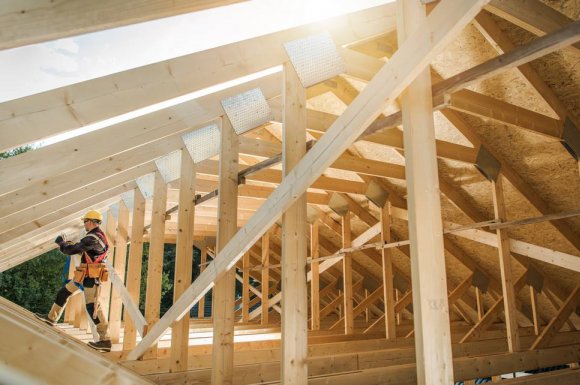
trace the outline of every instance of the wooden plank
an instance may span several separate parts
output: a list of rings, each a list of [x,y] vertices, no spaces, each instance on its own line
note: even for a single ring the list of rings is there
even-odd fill
[[[392,339],[396,338],[395,314],[394,279],[392,255],[392,249],[387,249],[383,248],[381,251],[382,255],[383,279],[383,299],[385,306],[385,323],[386,339]],[[391,221],[391,204],[388,200],[380,210],[380,218],[381,242],[385,244],[391,242],[391,235],[390,231]]]
[[[181,1],[155,0],[119,2],[112,0],[104,0],[97,3],[53,3],[42,0],[32,0],[25,3],[17,2],[4,4],[0,12],[0,24],[6,26],[0,34],[0,50],[48,41],[148,21],[237,3],[242,0],[206,0],[193,2]]]
[[[537,294],[533,286],[530,285],[529,289],[530,295],[530,300],[532,315],[533,320],[534,332],[535,335],[539,335],[539,328],[538,311]]]
[[[250,285],[249,281],[250,275],[250,253],[251,252],[247,251],[242,258],[243,262],[243,270],[242,293],[242,322],[248,322],[249,320],[250,293]]]
[[[268,267],[270,263],[269,256],[270,258],[270,232],[266,231],[263,235],[261,239],[262,247],[262,255],[261,262],[263,267],[261,275],[262,289],[261,320],[261,324],[264,326],[269,323],[269,303],[270,287],[269,280],[270,282],[269,273],[270,271]]]
[[[344,305],[344,328],[345,334],[354,334],[353,295],[353,283],[352,260],[352,253],[345,253],[343,257],[342,269],[343,271],[343,287],[344,295],[343,293]],[[351,216],[349,210],[342,218],[342,248],[344,249],[352,247]]]
[[[187,149],[182,149],[180,170],[179,189],[178,229],[175,251],[175,267],[173,301],[177,300],[191,283],[193,256],[193,232],[195,217],[195,205],[194,201],[196,193],[196,172],[194,163]],[[189,312],[180,319],[172,324],[170,363],[170,371],[175,372],[187,370],[188,364],[189,322],[190,318]]]
[[[145,306],[145,317],[148,324],[147,334],[150,330],[150,327],[156,323],[160,317],[161,289],[162,272],[163,268],[164,238],[166,215],[165,215],[167,191],[167,186],[160,173],[156,171],[154,180],[152,210],[148,262]],[[153,358],[157,356],[157,345],[153,344],[144,358]]]
[[[63,382],[88,383],[95,381],[99,383],[105,383],[113,378],[120,384],[152,385],[152,382],[119,365],[111,364],[110,360],[100,353],[88,350],[86,346],[64,333],[58,328],[50,328],[34,319],[31,313],[12,304],[3,298],[0,302],[0,337],[5,345],[0,354],[2,365],[1,382],[13,384],[19,383],[28,384],[62,384]],[[20,379],[8,376],[8,370],[21,375]]]
[[[556,31],[573,22],[573,20],[549,6],[538,0],[492,0],[486,7],[487,10],[536,35],[541,36]],[[577,43],[574,47],[580,48]]]
[[[119,280],[124,286],[127,260],[127,248],[129,221],[129,212],[122,199],[119,203],[119,210],[116,233],[114,243],[115,241],[114,269]],[[110,309],[109,320],[109,330],[112,343],[119,343],[121,325],[122,303],[121,293],[119,289],[113,287]]]
[[[548,347],[552,339],[559,331],[571,314],[575,311],[580,300],[580,285],[577,285],[564,302],[556,315],[542,331],[542,332],[534,342],[530,348],[532,350]]]
[[[506,230],[496,229],[499,257],[499,261],[502,283],[503,300],[507,334],[508,346],[510,352],[519,351],[521,350],[517,319],[516,304],[516,294],[514,289],[514,285],[511,261],[510,241]],[[495,221],[502,222],[507,220],[505,202],[503,192],[503,178],[500,174],[496,180],[491,182]]]
[[[302,27],[298,27],[176,58],[49,91],[39,94],[0,104],[0,142],[3,148],[15,147],[110,118],[247,75],[280,65],[288,58],[282,44],[290,41],[325,31],[330,32],[336,45],[346,44],[385,32],[395,25],[393,5],[386,5],[334,18],[332,23],[323,25],[317,22]]]
[[[456,35],[477,13],[486,0],[457,3],[444,0],[427,19],[423,27],[416,31],[354,101],[328,131],[305,156],[256,213],[244,228],[236,234],[222,251],[222,259],[216,261],[206,269],[174,306],[165,314],[163,322],[153,327],[151,331],[131,353],[129,358],[135,359],[143,354],[144,350],[160,337],[172,321],[187,311],[213,286],[213,282],[227,271],[241,256],[276,220],[279,215],[290,207],[301,193],[350,145],[379,114],[386,100],[390,100],[397,96],[433,58],[440,49],[453,39]]]
[[[310,248],[312,261],[311,265],[310,274],[311,290],[310,294],[311,306],[311,331],[320,330],[320,263],[316,259],[320,257],[319,232],[320,222],[317,217],[311,225],[311,234],[310,238],[311,244]]]
[[[235,280],[235,268],[230,268],[216,283],[213,290],[212,313],[214,330],[213,335],[213,345],[221,348],[214,349],[212,355],[212,366],[211,381],[213,385],[228,384],[233,384],[233,344]],[[238,183],[237,179],[238,171],[238,138],[229,120],[225,117],[222,121],[220,149],[219,205],[217,243],[216,248],[217,253],[214,263],[218,262],[223,257],[220,253],[237,231],[237,197]],[[207,266],[208,270],[214,264]]]
[[[205,246],[200,249],[200,275],[205,269],[205,268],[207,261],[207,246]],[[204,319],[205,317],[205,296],[199,300],[198,305],[198,318],[200,319]]]
[[[416,357],[417,383],[427,385],[453,383],[452,355],[443,240],[443,229],[441,221],[441,211],[432,108],[431,81],[429,69],[424,69],[400,96],[405,130],[404,139],[408,200],[408,215],[409,237],[411,241],[411,269]],[[412,33],[421,26],[426,18],[426,7],[418,2],[397,1],[397,34],[400,47],[405,45]],[[441,9],[441,2],[430,15]]]
[[[308,310],[306,272],[307,249],[306,226],[306,198],[303,192],[295,197],[295,201],[282,216],[282,321],[282,347],[280,376],[286,384],[303,384],[307,378],[307,348]],[[283,172],[286,178],[297,166],[306,153],[306,93],[294,68],[290,62],[285,62],[284,67],[284,80],[283,103],[284,112],[283,125]]]
[[[518,254],[547,263],[578,272],[580,272],[580,260],[577,256],[561,252],[514,239],[509,239],[510,252]],[[474,229],[468,229],[454,232],[455,235],[475,241],[486,244],[493,247],[498,247],[498,242],[493,235],[485,231]],[[452,226],[455,224],[445,223]]]
[[[176,106],[170,107],[88,133],[4,160],[7,164],[0,171],[0,177],[4,182],[0,187],[0,195],[25,187],[50,176],[57,175],[131,149],[145,145],[175,134],[190,131],[194,128],[204,126],[223,113],[219,102],[224,98],[236,95],[250,88],[260,87],[266,98],[271,98],[280,92],[280,74],[277,73],[182,103]],[[19,177],[12,174],[26,170],[27,178]],[[43,162],[43,159],[52,158],[61,160],[58,162]],[[110,141],[109,137],[116,137],[116,141]],[[34,169],[29,167],[34,163]],[[7,173],[8,168],[13,172]]]

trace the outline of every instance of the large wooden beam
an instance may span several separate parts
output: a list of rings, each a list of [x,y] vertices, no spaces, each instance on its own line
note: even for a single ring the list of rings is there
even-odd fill
[[[252,218],[245,227],[238,232],[221,252],[222,258],[212,263],[165,315],[163,322],[159,322],[130,354],[133,359],[140,357],[149,346],[157,340],[170,324],[174,320],[190,309],[213,285],[215,280],[220,277],[233,266],[245,251],[270,227],[274,224],[279,215],[290,207],[307,188],[365,129],[380,113],[387,100],[391,100],[399,95],[435,56],[437,52],[454,38],[459,32],[479,11],[486,0],[456,2],[447,0],[443,0],[422,25],[407,41],[346,110],[327,132],[305,156],[284,180]]]
[[[354,332],[353,300],[354,295],[353,290],[352,253],[345,253],[342,259],[343,281],[343,294],[344,301],[343,305],[344,317],[344,326],[345,334],[353,334]],[[342,248],[345,249],[352,247],[351,213],[348,210],[342,218]]]
[[[387,5],[333,18],[331,23],[313,23],[306,26],[294,28],[145,66],[16,100],[0,104],[0,151],[28,143],[116,116],[260,71],[282,64],[287,58],[282,43],[325,31],[329,31],[337,45],[347,44],[392,30],[394,26],[394,6]],[[194,107],[192,111],[199,111]]]
[[[122,200],[118,202],[119,206],[116,234],[114,242],[116,246],[114,258],[114,269],[122,285],[125,285],[125,279],[127,256],[127,247],[129,223],[129,211]],[[109,320],[110,335],[113,343],[119,343],[121,325],[122,303],[121,293],[119,289],[113,287],[110,309]]]
[[[146,320],[149,326],[147,332],[149,332],[149,327],[155,324],[160,318],[161,289],[164,251],[164,240],[166,215],[165,214],[167,194],[167,186],[160,173],[156,171],[153,186],[153,195],[148,263],[146,290],[145,313]],[[154,344],[149,350],[146,356],[150,358],[156,357],[157,353],[157,348]]]
[[[392,250],[384,248],[381,251],[382,257],[383,279],[383,297],[385,313],[385,323],[386,339],[392,339],[396,338],[395,313],[394,279],[392,255]],[[391,242],[391,204],[388,199],[384,206],[380,208],[380,216],[381,242],[385,244]]]
[[[262,285],[261,316],[261,324],[265,326],[269,323],[269,312],[270,278],[270,271],[269,267],[270,263],[270,232],[266,231],[261,239],[262,247],[262,255],[261,262],[263,267],[262,270],[261,281]]]
[[[0,9],[0,22],[4,27],[0,33],[0,50],[44,42],[87,33],[173,16],[236,3],[243,0],[208,0],[192,2],[184,1],[155,0],[120,2],[113,0],[107,0],[96,2],[84,2],[48,3],[42,0],[32,0],[25,3],[18,1],[8,1],[3,3]]]
[[[173,300],[177,300],[191,283],[192,275],[193,251],[193,234],[195,211],[195,205],[194,201],[196,192],[195,186],[196,172],[194,163],[187,149],[182,149],[180,170],[179,189],[178,231],[175,252],[175,267]],[[172,326],[170,364],[170,371],[174,372],[187,370],[188,364],[189,324],[190,317],[188,312],[181,320],[175,322]]]
[[[320,257],[319,234],[320,221],[317,217],[311,225],[311,234],[310,238],[311,244],[310,250],[312,259],[310,273],[311,289],[310,293],[311,307],[311,330],[315,331],[320,329],[320,262],[315,260]]]
[[[216,283],[213,290],[212,313],[214,329],[213,338],[213,345],[220,348],[213,350],[212,361],[212,375],[211,380],[213,385],[228,384],[233,384],[233,347],[235,276],[235,268],[231,266]],[[217,242],[215,264],[225,257],[220,253],[237,231],[237,202],[238,182],[237,178],[238,172],[238,138],[229,120],[225,117],[222,122],[221,132],[220,153],[219,206]],[[207,266],[208,270],[214,264]],[[206,269],[202,275],[208,271]]]
[[[143,246],[143,232],[145,216],[145,207],[146,201],[139,189],[135,188],[133,195],[133,205],[129,254],[127,271],[126,286],[133,302],[138,305],[140,297],[141,273],[142,268]],[[126,351],[133,349],[136,344],[136,333],[135,322],[130,316],[126,308],[124,311],[124,327],[123,350]]]
[[[411,241],[411,273],[413,292],[413,314],[415,335],[417,384],[424,385],[449,384],[453,382],[453,374],[449,311],[447,293],[443,234],[435,142],[431,88],[431,79],[429,69],[425,68],[409,86],[401,96],[403,118],[408,202],[408,215],[409,237]],[[400,47],[417,28],[421,28],[422,23],[426,18],[426,8],[422,3],[399,0],[397,4],[398,39]]]
[[[0,350],[0,358],[2,362],[2,369],[0,373],[0,382],[8,384],[60,384],[64,382],[79,383],[89,383],[94,381],[105,383],[114,378],[117,383],[143,385],[152,385],[150,381],[119,365],[114,364],[100,353],[90,350],[83,344],[62,332],[57,328],[50,328],[34,320],[32,314],[2,298],[0,302],[0,337],[4,344],[4,348]]]
[[[308,310],[306,272],[307,246],[306,197],[303,193],[295,197],[295,202],[284,213],[282,217],[282,288],[282,340],[281,377],[285,384],[303,384],[307,378],[307,328]],[[283,171],[286,178],[297,166],[306,153],[306,93],[295,69],[290,62],[285,62],[284,67],[284,86],[283,99],[284,113],[283,136]]]

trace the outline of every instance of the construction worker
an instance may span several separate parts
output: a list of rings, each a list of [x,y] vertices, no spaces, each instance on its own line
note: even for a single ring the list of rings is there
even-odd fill
[[[108,280],[108,271],[103,263],[109,247],[106,237],[100,226],[102,219],[101,213],[91,209],[82,218],[87,233],[77,244],[66,240],[66,236],[59,235],[54,241],[59,245],[61,252],[68,255],[81,254],[82,258],[81,264],[75,270],[74,278],[66,283],[59,291],[48,315],[35,314],[38,318],[50,325],[55,325],[61,316],[68,300],[72,294],[79,290],[83,290],[86,304],[86,309],[96,326],[100,341],[87,343],[92,347],[100,351],[107,352],[111,350],[111,342],[109,334],[107,319],[99,305],[99,295],[101,282]]]

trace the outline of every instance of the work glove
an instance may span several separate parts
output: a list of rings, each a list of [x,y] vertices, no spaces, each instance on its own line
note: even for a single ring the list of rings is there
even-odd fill
[[[58,235],[54,241],[54,242],[60,246],[62,244],[66,242],[66,240],[64,236],[62,235]]]

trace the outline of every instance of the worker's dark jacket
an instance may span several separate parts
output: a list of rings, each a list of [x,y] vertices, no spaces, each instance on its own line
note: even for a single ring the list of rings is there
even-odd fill
[[[86,233],[88,234],[77,243],[68,242],[60,244],[60,251],[66,255],[82,254],[84,263],[102,262],[106,255],[105,253],[108,248],[108,243],[105,235],[99,226]],[[97,236],[101,242],[93,236],[89,234]],[[87,253],[91,260],[87,261]]]

